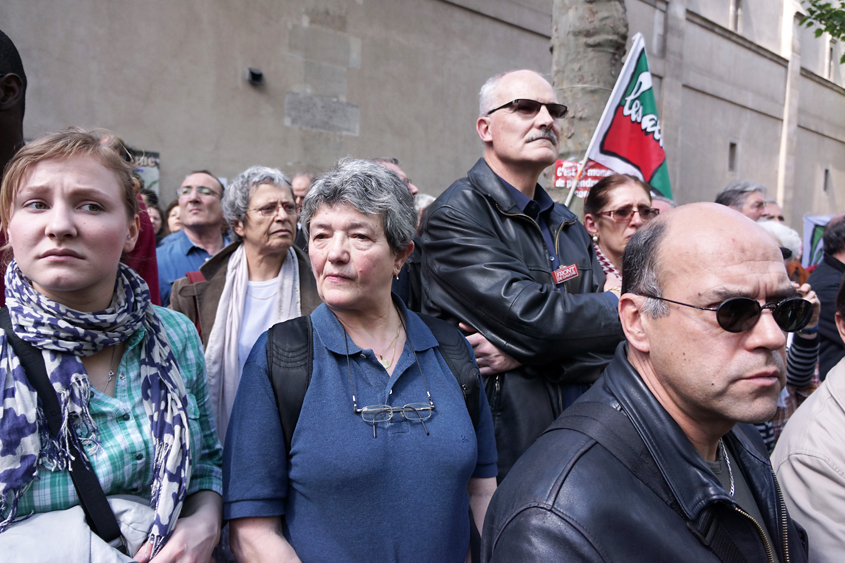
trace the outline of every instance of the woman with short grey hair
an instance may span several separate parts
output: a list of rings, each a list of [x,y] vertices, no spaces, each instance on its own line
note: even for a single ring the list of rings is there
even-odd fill
[[[217,422],[220,439],[224,441],[231,411],[241,374],[249,353],[259,336],[275,323],[310,313],[319,305],[320,301],[307,256],[293,245],[296,229],[296,209],[293,191],[286,176],[277,169],[253,166],[242,173],[227,186],[222,202],[224,215],[236,240],[210,259],[196,272],[174,283],[170,307],[188,316],[199,330],[203,342],[208,373],[209,397]]]
[[[272,369],[268,363],[268,336],[259,339],[244,372],[233,411],[224,459],[224,518],[230,521],[233,552],[239,561],[279,560],[318,561],[330,556],[338,561],[465,561],[469,550],[471,525],[480,528],[496,483],[496,450],[489,407],[484,392],[465,395],[445,359],[456,349],[466,353],[464,367],[476,368],[468,386],[480,390],[480,382],[471,347],[455,328],[437,319],[421,319],[391,293],[391,281],[412,251],[416,214],[410,190],[394,173],[370,161],[344,159],[314,185],[303,202],[302,224],[309,237],[309,254],[323,304],[305,322],[300,318],[273,329],[311,327],[287,332],[286,349],[309,351],[310,378],[290,442],[286,442],[274,389],[281,375],[297,372],[296,359],[286,355],[283,371],[275,343],[271,349]],[[440,349],[444,332],[456,340],[452,347]]]

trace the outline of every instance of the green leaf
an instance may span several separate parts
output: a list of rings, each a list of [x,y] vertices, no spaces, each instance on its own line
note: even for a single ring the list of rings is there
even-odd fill
[[[819,38],[824,32],[824,30],[820,28],[818,29],[816,29],[814,34],[816,38]]]

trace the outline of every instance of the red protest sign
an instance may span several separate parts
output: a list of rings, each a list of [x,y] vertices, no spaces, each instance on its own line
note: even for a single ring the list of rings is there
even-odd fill
[[[575,193],[577,197],[584,199],[589,193],[590,188],[603,178],[611,175],[616,172],[592,160],[588,160],[578,182]],[[574,183],[577,174],[579,163],[573,161],[559,160],[555,162],[554,187],[570,190]]]

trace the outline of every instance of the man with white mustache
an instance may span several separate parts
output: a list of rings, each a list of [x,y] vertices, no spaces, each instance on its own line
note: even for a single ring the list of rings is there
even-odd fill
[[[423,311],[459,325],[466,333],[476,355],[493,413],[497,441],[499,480],[503,479],[515,461],[558,415],[597,379],[622,337],[617,308],[619,288],[607,283],[585,229],[565,206],[554,202],[537,181],[544,170],[556,161],[561,130],[559,120],[567,113],[548,81],[534,71],[522,70],[495,75],[481,87],[477,131],[484,145],[484,155],[463,179],[458,180],[432,204],[423,235]]]

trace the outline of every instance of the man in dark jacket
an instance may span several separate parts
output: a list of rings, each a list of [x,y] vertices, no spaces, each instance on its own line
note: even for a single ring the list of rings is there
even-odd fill
[[[845,355],[845,346],[835,325],[836,298],[845,269],[845,214],[832,218],[825,228],[823,235],[824,255],[822,261],[809,277],[808,282],[819,297],[821,304],[821,311],[818,328],[819,332],[819,376],[824,381],[829,370],[837,364]]]
[[[712,203],[685,205],[649,223],[630,240],[623,259],[623,292],[618,308],[627,343],[621,344],[602,378],[525,453],[495,493],[484,522],[482,561],[696,561],[806,562],[806,533],[789,517],[758,432],[746,424],[771,419],[785,380],[785,331],[800,330],[808,321],[813,306],[797,297],[785,270],[779,248],[762,228],[732,209]]]
[[[499,479],[503,478],[517,459],[558,415],[597,379],[622,336],[617,313],[619,279],[606,281],[585,229],[565,206],[555,203],[537,182],[544,169],[555,162],[560,131],[559,121],[567,109],[558,103],[552,86],[534,71],[517,71],[492,77],[481,89],[477,131],[484,144],[484,156],[467,175],[456,182],[432,204],[423,234],[423,311],[459,325],[468,333],[485,382],[493,416],[498,450]]]

